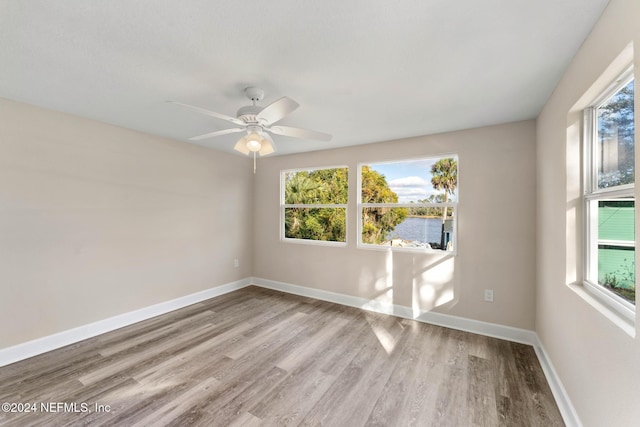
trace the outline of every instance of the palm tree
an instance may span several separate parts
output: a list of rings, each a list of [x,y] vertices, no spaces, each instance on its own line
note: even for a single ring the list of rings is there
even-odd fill
[[[285,204],[308,204],[319,203],[320,195],[324,190],[324,186],[319,182],[309,177],[309,173],[305,171],[290,173],[286,174],[285,191]],[[309,212],[309,208],[294,208],[286,209],[285,214],[285,233],[286,237],[297,238],[304,238],[301,228],[301,221]]]
[[[453,195],[457,185],[457,161],[452,158],[443,158],[434,163],[431,168],[431,173],[432,177],[431,181],[433,188],[439,191],[444,191],[444,202],[447,203],[449,199],[449,195]],[[441,248],[444,249],[444,239],[445,235],[444,230],[444,226],[447,216],[448,207],[444,207],[442,215]]]
[[[295,172],[297,173],[287,174],[285,186],[285,204],[305,204],[318,203],[319,195],[323,188],[322,184],[312,179],[308,176],[308,172]]]

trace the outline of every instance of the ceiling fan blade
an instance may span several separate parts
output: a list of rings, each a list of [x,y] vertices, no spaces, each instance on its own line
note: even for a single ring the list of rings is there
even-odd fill
[[[264,108],[255,118],[259,121],[265,121],[269,125],[275,123],[280,120],[293,111],[299,107],[299,104],[293,100],[287,97],[283,97],[272,103]]]
[[[331,135],[320,132],[298,128],[285,126],[273,126],[267,129],[267,130],[275,134],[280,135],[293,137],[297,138],[317,140],[324,141],[329,141],[333,138]]]
[[[247,124],[243,121],[233,117],[203,109],[202,108],[186,104],[174,101],[166,101],[169,103],[175,104],[191,110],[195,112],[213,117],[224,120],[228,121],[237,125],[244,126]]]
[[[193,137],[189,138],[189,140],[194,141],[210,138],[227,134],[241,132],[245,131],[245,129],[239,128],[233,128],[229,129],[226,129],[218,131],[216,131]]]

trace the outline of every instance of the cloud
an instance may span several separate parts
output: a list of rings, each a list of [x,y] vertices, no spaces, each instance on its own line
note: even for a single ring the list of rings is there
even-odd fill
[[[392,180],[389,182],[389,186],[393,189],[398,188],[423,188],[427,186],[427,181],[420,177],[416,176],[408,176],[410,177],[405,177]]]
[[[410,176],[392,180],[388,183],[390,188],[398,195],[399,199],[398,201],[402,203],[406,203],[412,200],[416,201],[418,200],[427,198],[429,195],[434,193],[433,189],[425,179],[417,176]]]

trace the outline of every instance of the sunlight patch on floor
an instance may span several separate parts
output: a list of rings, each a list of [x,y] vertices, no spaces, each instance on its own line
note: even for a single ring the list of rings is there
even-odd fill
[[[367,320],[372,330],[376,336],[379,342],[384,349],[388,355],[392,353],[396,345],[396,341],[390,332],[386,330],[383,326],[371,321],[368,317]]]

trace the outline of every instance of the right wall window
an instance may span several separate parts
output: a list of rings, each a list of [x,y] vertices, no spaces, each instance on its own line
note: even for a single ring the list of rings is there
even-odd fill
[[[585,286],[621,309],[635,310],[635,206],[634,89],[633,69],[629,69],[585,111],[584,193],[585,213]]]

